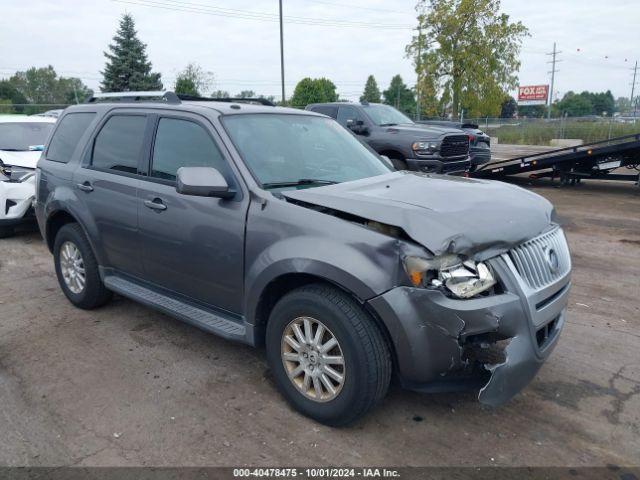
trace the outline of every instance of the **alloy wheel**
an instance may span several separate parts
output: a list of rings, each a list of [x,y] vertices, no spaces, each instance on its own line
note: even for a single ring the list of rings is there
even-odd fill
[[[337,398],[344,384],[345,378],[345,359],[340,345],[334,334],[320,321],[311,317],[298,317],[291,321],[284,330],[282,335],[281,350],[282,361],[289,379],[299,392],[309,399],[318,402],[327,402]]]

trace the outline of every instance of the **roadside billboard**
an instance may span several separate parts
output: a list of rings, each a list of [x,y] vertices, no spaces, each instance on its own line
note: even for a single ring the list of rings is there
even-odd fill
[[[517,101],[518,105],[543,105],[547,104],[549,88],[549,85],[534,85],[530,86],[519,86],[518,91],[518,97]]]

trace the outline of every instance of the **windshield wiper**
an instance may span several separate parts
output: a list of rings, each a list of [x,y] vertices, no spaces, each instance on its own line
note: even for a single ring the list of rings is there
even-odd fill
[[[395,123],[383,123],[381,124],[378,125],[382,127],[392,126],[396,126],[399,124]]]
[[[0,150],[12,152],[17,152],[28,151],[28,150],[13,148],[0,148]]]
[[[276,182],[272,182],[264,183],[263,186],[264,189],[268,189],[285,187],[305,185],[330,185],[340,183],[332,180],[316,179],[304,178],[302,179],[294,180],[290,181]]]

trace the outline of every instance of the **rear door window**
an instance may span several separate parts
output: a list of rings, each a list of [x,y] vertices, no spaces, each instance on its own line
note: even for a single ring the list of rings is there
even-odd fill
[[[138,165],[143,146],[146,123],[146,116],[140,115],[113,115],[106,122],[96,137],[93,150],[92,161],[92,167],[103,170],[136,174],[138,170]]]
[[[65,163],[69,162],[81,138],[97,114],[90,112],[84,113],[71,113],[66,115],[61,119],[48,148],[46,156],[47,160]]]

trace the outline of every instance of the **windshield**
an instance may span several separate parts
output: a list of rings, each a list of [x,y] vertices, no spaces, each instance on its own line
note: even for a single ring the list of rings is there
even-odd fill
[[[377,156],[360,143],[354,136],[332,119],[307,115],[283,114],[242,114],[222,117],[225,127],[244,160],[258,181],[264,186],[268,184],[302,184],[306,187],[310,186],[351,181],[384,174],[390,171]]]
[[[24,151],[28,151],[30,146],[43,145],[54,125],[53,123],[35,122],[31,123],[27,122],[18,122],[14,123],[0,123],[0,150]]]
[[[374,123],[379,126],[402,124],[413,124],[414,122],[408,117],[396,109],[388,105],[378,104],[371,104],[369,105],[362,105],[362,107],[367,114]]]

